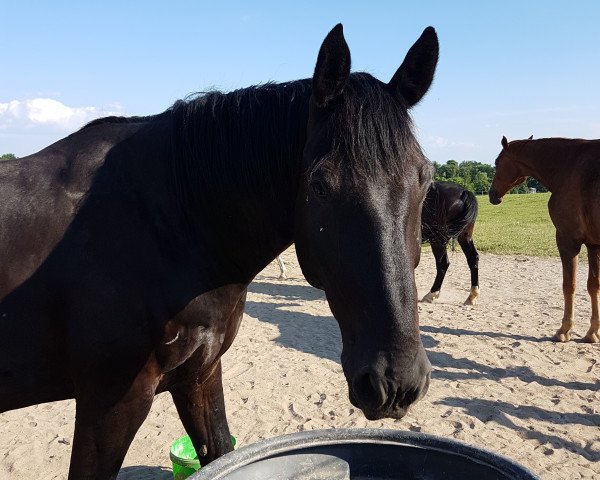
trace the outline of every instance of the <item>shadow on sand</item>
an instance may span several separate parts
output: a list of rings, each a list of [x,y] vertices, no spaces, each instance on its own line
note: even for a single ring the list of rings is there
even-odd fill
[[[600,415],[593,413],[559,413],[533,406],[521,406],[499,401],[481,399],[475,400],[468,400],[458,397],[448,397],[435,403],[462,409],[465,413],[485,423],[492,421],[507,428],[519,431],[522,438],[537,440],[540,445],[550,444],[557,449],[565,448],[591,461],[597,461],[600,457],[600,450],[593,449],[591,445],[582,446],[577,443],[558,436],[552,435],[534,430],[533,427],[523,427],[514,423],[510,417],[517,418],[526,421],[530,419],[540,419],[555,425],[568,424],[574,424],[588,426],[595,426],[600,425]],[[544,453],[551,454],[551,450]]]
[[[276,341],[281,345],[334,361],[339,362],[341,353],[341,338],[337,323],[332,316],[317,316],[288,309],[301,307],[300,301],[322,299],[322,292],[307,286],[274,285],[263,283],[252,285],[249,291],[272,295],[284,299],[286,303],[248,302],[246,310],[252,317],[278,326],[280,334]],[[571,390],[600,390],[600,382],[566,382],[539,375],[527,366],[515,366],[507,368],[499,368],[465,358],[456,358],[449,354],[434,348],[440,346],[440,340],[435,338],[435,334],[475,335],[512,340],[538,342],[545,341],[536,337],[485,332],[439,327],[421,326],[422,340],[434,369],[431,378],[453,381],[485,379],[495,381],[512,377],[526,383],[536,382],[543,387],[559,386]],[[600,451],[592,449],[592,445],[583,446],[558,435],[551,435],[515,424],[510,417],[526,420],[536,418],[555,425],[575,424],[589,426],[600,425],[600,415],[595,413],[565,413],[552,411],[533,406],[516,406],[506,402],[481,399],[468,399],[457,397],[447,397],[436,403],[463,409],[465,413],[486,423],[493,422],[519,432],[523,438],[535,440],[541,445],[551,444],[554,449],[566,448],[592,462],[600,458]],[[546,447],[543,451],[547,455],[553,453]]]
[[[149,466],[129,466],[121,469],[117,477],[117,480],[172,480],[173,476],[173,472],[169,469],[163,467]]]
[[[294,310],[302,307],[302,301],[324,300],[324,293],[307,285],[291,285],[283,283],[262,282],[250,284],[249,292],[268,295],[285,300],[285,303],[247,301],[246,311],[250,316],[277,326],[281,335],[275,340],[280,345],[291,348],[339,363],[342,349],[341,335],[336,320],[331,316],[318,316]],[[521,341],[542,342],[546,340],[531,336],[505,334],[494,332],[485,332],[462,329],[452,329],[447,327],[421,326],[422,340],[434,369],[432,377],[452,381],[486,379],[498,380],[513,377],[527,383],[535,382],[544,387],[563,387],[570,390],[588,390],[595,391],[600,389],[600,379],[594,383],[573,381],[567,382],[540,375],[527,366],[514,366],[506,368],[500,368],[485,364],[466,358],[456,358],[449,354],[434,348],[440,346],[440,341],[434,335],[439,334],[488,336],[492,338],[504,338]],[[569,423],[570,416],[556,413],[559,423]],[[598,415],[593,418],[600,424]]]
[[[325,300],[325,292],[316,288],[310,286],[306,284],[292,284],[279,282],[275,283],[261,281],[250,283],[248,290],[251,293],[263,294],[278,298],[284,298],[288,300],[302,300],[306,301]]]

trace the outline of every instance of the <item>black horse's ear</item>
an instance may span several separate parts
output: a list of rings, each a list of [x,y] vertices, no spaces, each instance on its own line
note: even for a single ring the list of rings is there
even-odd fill
[[[508,147],[508,142],[505,136],[503,136],[501,142],[502,147],[505,149]]]
[[[322,43],[319,53],[312,81],[313,93],[314,98],[318,106],[323,107],[341,94],[348,79],[350,72],[350,67],[351,61],[349,48],[344,38],[342,24],[338,24],[331,30]]]
[[[437,35],[433,27],[427,27],[423,32],[420,37],[409,50],[402,64],[392,78],[388,85],[392,91],[403,98],[409,108],[420,101],[427,91],[432,83],[439,55],[439,45]]]
[[[531,135],[528,139],[528,140],[532,140],[533,139],[533,135]]]

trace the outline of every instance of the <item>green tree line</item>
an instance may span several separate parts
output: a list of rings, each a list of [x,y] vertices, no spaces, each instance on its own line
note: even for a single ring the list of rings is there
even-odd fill
[[[454,182],[477,194],[488,194],[495,172],[495,167],[491,165],[474,161],[464,161],[459,163],[455,160],[448,160],[444,165],[437,162],[433,162],[435,169],[434,181],[449,181]],[[512,189],[510,193],[528,193],[530,188],[534,188],[539,192],[545,192],[548,190],[534,178],[528,177],[524,182]]]
[[[8,160],[12,160],[17,158],[14,154],[10,153],[8,153],[0,155],[0,161]]]

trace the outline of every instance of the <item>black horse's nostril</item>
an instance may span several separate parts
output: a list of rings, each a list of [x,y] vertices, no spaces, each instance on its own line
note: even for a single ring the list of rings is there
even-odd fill
[[[384,405],[387,399],[385,384],[380,378],[379,376],[369,369],[362,372],[355,377],[353,384],[354,396],[362,403],[368,405],[372,408],[378,408]]]

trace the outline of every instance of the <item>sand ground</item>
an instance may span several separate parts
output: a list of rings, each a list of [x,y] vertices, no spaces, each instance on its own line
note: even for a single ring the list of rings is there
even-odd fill
[[[481,294],[479,306],[467,307],[462,305],[468,294],[469,274],[462,252],[451,254],[451,264],[440,299],[435,304],[419,304],[423,341],[434,369],[429,393],[401,420],[368,421],[347,400],[347,388],[340,364],[341,338],[322,292],[308,286],[300,272],[293,249],[284,252],[290,278],[280,282],[276,262],[261,272],[250,288],[244,321],[234,345],[223,359],[226,403],[231,430],[241,445],[282,434],[319,428],[370,427],[412,430],[449,437],[492,450],[516,460],[546,480],[600,479],[600,347],[579,342],[589,326],[590,306],[586,288],[587,265],[580,266],[574,341],[559,345],[549,340],[559,325],[562,314],[561,269],[558,259],[486,255],[480,257]],[[0,414],[0,478],[17,480],[37,478],[66,479],[74,424],[74,401],[66,401],[40,405]],[[168,446],[184,432],[169,395],[161,393],[134,440],[118,479],[171,479]],[[428,291],[436,271],[431,251],[424,250],[416,275],[420,298]]]

